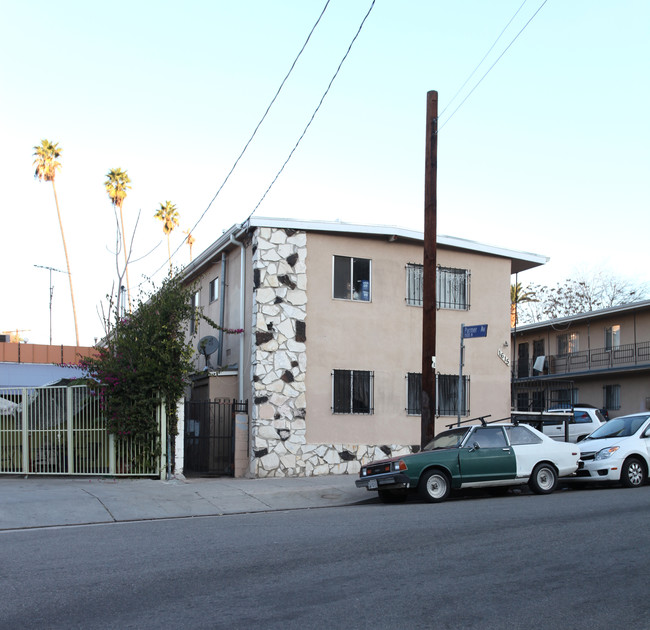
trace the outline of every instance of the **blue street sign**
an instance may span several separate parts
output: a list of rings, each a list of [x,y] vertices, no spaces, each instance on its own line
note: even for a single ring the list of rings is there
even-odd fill
[[[486,337],[488,325],[484,323],[483,325],[463,326],[463,338],[471,338]]]

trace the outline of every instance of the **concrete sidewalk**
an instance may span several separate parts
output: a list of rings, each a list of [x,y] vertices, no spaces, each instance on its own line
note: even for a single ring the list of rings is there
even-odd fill
[[[193,478],[164,481],[148,479],[53,477],[0,477],[0,530],[169,518],[216,515],[350,505],[373,498],[375,494],[355,487],[356,475],[333,475],[303,478],[236,479],[228,478]]]

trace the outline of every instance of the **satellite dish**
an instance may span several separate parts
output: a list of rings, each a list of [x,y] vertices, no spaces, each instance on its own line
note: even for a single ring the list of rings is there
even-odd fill
[[[213,336],[206,336],[202,337],[198,343],[198,351],[205,356],[206,363],[206,367],[211,367],[210,365],[209,356],[215,352],[219,348],[219,343],[217,338]]]

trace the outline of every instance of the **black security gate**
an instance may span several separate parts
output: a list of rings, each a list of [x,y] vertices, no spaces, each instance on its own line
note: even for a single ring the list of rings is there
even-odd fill
[[[234,458],[235,446],[234,435],[235,413],[238,404],[231,399],[208,401],[186,401],[185,405],[184,470],[190,473],[209,475],[221,475],[234,476]]]

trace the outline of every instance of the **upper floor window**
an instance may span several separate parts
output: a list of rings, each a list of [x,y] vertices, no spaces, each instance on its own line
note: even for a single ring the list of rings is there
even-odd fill
[[[605,328],[605,348],[609,350],[621,347],[620,346],[621,329],[620,325],[613,325]]]
[[[443,309],[469,310],[469,284],[470,274],[469,270],[443,267],[438,266],[436,272],[436,308]],[[411,263],[406,266],[407,280],[406,301],[408,305],[423,306],[423,265]]]
[[[197,325],[197,316],[196,311],[199,307],[200,302],[199,301],[200,297],[200,293],[198,291],[193,294],[191,298],[191,302],[193,309],[192,315],[190,321],[190,335],[194,335],[196,333]]]
[[[219,296],[219,276],[210,281],[209,286],[209,302],[213,302],[217,300]]]
[[[579,348],[579,337],[578,333],[565,333],[557,336],[557,355],[565,355],[571,353],[578,352]]]
[[[332,377],[333,386],[332,388],[333,396],[332,409],[334,414],[373,414],[373,372],[357,370],[333,370]]]
[[[340,256],[334,256],[333,267],[333,297],[339,299],[343,299],[368,302],[371,298],[371,261],[368,259]]]

